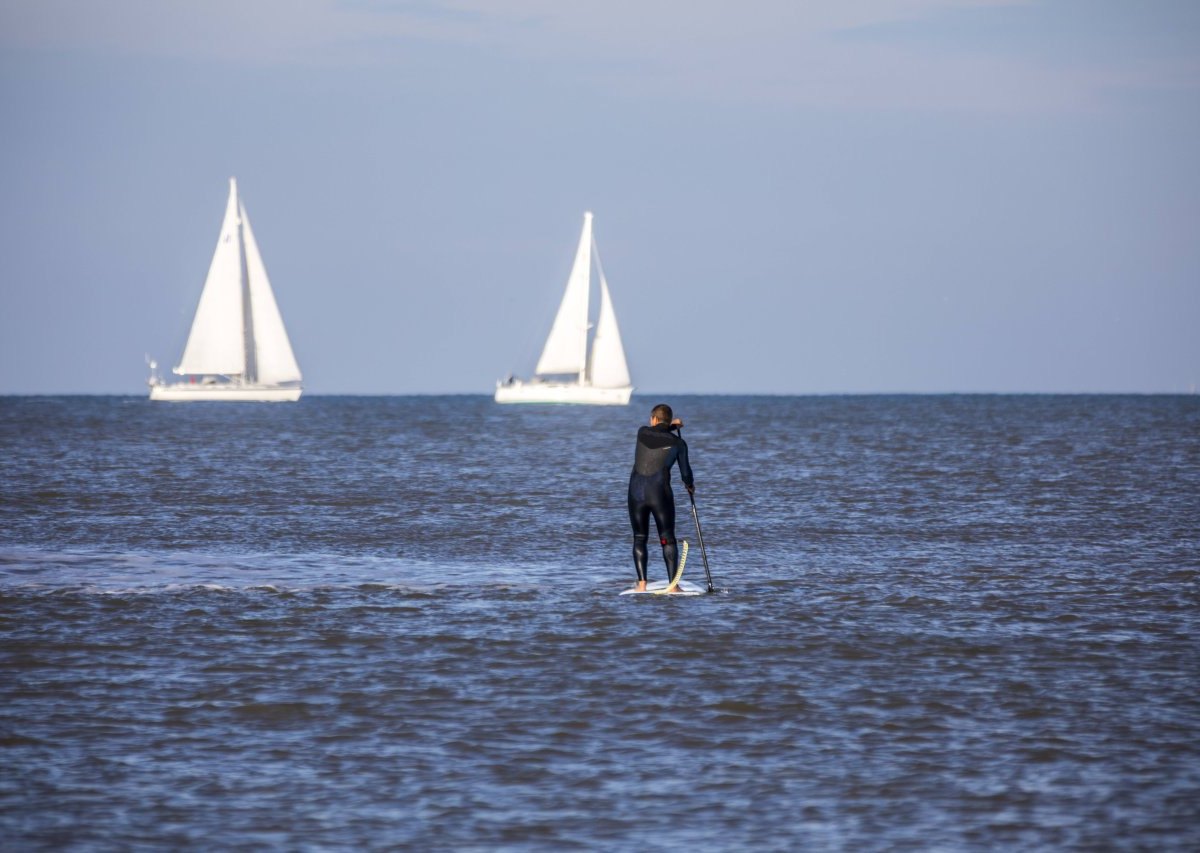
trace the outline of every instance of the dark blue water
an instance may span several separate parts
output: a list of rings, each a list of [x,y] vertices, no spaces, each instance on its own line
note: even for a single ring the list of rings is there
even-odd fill
[[[483,398],[306,398],[296,405],[156,404],[133,398],[0,398],[0,838],[5,849],[850,850],[1200,849],[1200,399],[1193,397],[967,397],[674,398],[697,475],[697,498],[717,594],[692,599],[617,596],[633,580],[624,492],[636,431],[655,399],[619,409],[500,407]],[[693,542],[687,577],[705,580],[690,519],[679,530]]]

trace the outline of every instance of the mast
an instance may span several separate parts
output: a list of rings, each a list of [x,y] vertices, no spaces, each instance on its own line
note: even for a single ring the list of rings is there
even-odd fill
[[[240,288],[243,308],[242,314],[243,326],[242,331],[245,368],[243,376],[245,382],[253,384],[257,381],[257,361],[254,334],[253,299],[250,290],[244,226],[243,208],[237,193],[236,178],[230,177],[231,191],[237,205],[237,217],[236,221]]]
[[[588,331],[589,327],[588,318],[590,307],[591,252],[593,243],[592,230],[592,223],[593,213],[585,210],[583,231],[580,241],[580,253],[587,252],[583,269],[584,283],[583,290],[584,294],[582,315],[580,319],[584,330],[580,341],[582,350],[581,355],[579,376],[578,380],[580,385],[587,384],[588,360]]]

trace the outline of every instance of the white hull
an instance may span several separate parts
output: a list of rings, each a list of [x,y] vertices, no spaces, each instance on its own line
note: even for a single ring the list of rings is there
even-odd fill
[[[506,383],[498,382],[494,397],[496,403],[581,404],[586,405],[628,405],[633,390],[632,386],[605,388],[576,383],[567,383],[513,380]]]
[[[300,398],[302,391],[301,387],[288,387],[253,385],[224,384],[202,384],[178,383],[151,385],[150,400],[155,401],[181,402],[202,401],[242,402],[294,402]]]

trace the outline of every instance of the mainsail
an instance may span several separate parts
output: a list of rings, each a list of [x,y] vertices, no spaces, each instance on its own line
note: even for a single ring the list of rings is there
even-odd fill
[[[181,362],[173,371],[177,374],[240,375],[245,372],[245,358],[242,279],[242,246],[236,186],[231,178],[231,189],[222,226]]]
[[[584,214],[584,223],[574,262],[565,291],[552,327],[535,370],[537,375],[569,374],[578,373],[582,380],[587,361],[588,316],[592,237],[592,213]]]
[[[302,377],[292,349],[245,209],[238,199],[236,180],[231,177],[229,199],[219,238],[181,362],[173,371],[179,374],[242,377],[246,382],[270,385],[300,381]]]

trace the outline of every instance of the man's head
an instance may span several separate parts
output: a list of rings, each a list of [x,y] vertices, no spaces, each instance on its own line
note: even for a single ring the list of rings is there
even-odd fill
[[[673,418],[673,412],[670,406],[666,404],[658,404],[652,409],[651,416],[651,424],[654,425],[660,423],[670,424]]]

